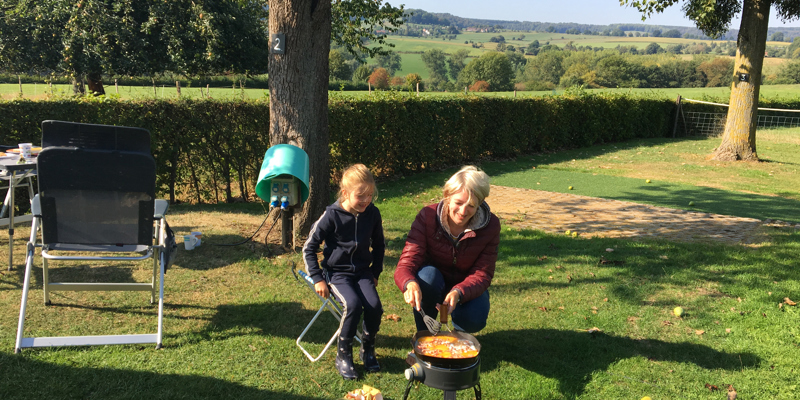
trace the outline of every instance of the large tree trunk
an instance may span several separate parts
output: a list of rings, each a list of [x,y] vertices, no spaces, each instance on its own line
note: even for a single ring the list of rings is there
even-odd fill
[[[285,54],[274,54],[271,49],[269,59],[270,123],[270,145],[286,143],[298,146],[308,154],[310,163],[309,196],[301,212],[295,214],[295,238],[307,235],[313,222],[322,214],[329,201],[330,194],[328,104],[328,81],[329,69],[328,60],[331,36],[331,2],[324,0],[269,0],[269,34],[281,33],[285,35]]]
[[[743,4],[742,19],[737,44],[737,52],[734,71],[734,78],[724,134],[720,146],[713,151],[712,158],[716,160],[731,161],[738,160],[757,161],[756,142],[757,112],[759,94],[762,76],[762,69],[768,29],[768,20],[771,0],[744,0]]]
[[[94,72],[87,74],[87,83],[89,91],[95,96],[105,95],[104,87],[102,80],[102,75],[98,72]]]

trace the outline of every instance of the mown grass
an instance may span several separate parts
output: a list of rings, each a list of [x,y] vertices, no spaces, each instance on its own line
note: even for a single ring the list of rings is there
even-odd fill
[[[800,317],[797,307],[784,304],[784,298],[800,299],[796,259],[800,246],[800,233],[790,228],[766,228],[764,242],[757,246],[572,237],[506,228],[502,230],[497,269],[491,290],[492,308],[488,327],[477,336],[482,345],[481,383],[485,399],[638,399],[646,395],[654,399],[720,399],[731,384],[742,398],[795,399]],[[301,261],[297,253],[272,256],[263,245],[263,230],[256,241],[240,246],[215,246],[241,241],[255,230],[266,215],[260,204],[173,206],[168,219],[178,234],[201,229],[204,233],[203,246],[190,252],[181,250],[175,265],[167,273],[164,350],[156,351],[150,346],[119,346],[28,350],[12,355],[21,288],[21,267],[0,274],[0,392],[3,398],[215,398],[335,399],[365,383],[380,388],[388,399],[400,399],[406,384],[403,372],[413,326],[411,316],[391,278],[407,232],[418,208],[437,199],[450,169],[380,183],[377,204],[382,211],[388,243],[386,268],[378,288],[387,314],[399,314],[401,321],[384,320],[378,340],[378,354],[384,370],[356,382],[343,381],[334,370],[332,351],[315,364],[308,361],[293,342],[320,305],[305,285],[295,281],[289,271],[291,263]],[[631,142],[485,164],[496,184],[526,186],[530,176],[558,171],[593,179],[609,178],[641,180],[634,172],[650,168],[653,181],[685,186],[700,193],[739,196],[743,193],[727,185],[711,188],[695,185],[709,178],[703,158],[678,158],[679,153],[707,153],[705,140],[664,140]],[[41,303],[40,270],[35,269],[27,319],[27,335],[145,331],[155,329],[155,308],[149,305],[146,294],[56,293],[50,307]],[[53,272],[78,279],[102,274],[125,280],[145,278],[148,264],[119,267],[64,266]],[[773,193],[783,186],[797,190],[788,174],[776,174],[774,183],[751,190],[764,198],[757,208],[782,208],[785,201],[797,205],[797,197]],[[674,165],[693,165],[682,182],[659,176],[669,162],[654,168],[658,151],[665,148]],[[333,318],[325,314],[308,336],[317,351],[336,328]],[[796,150],[769,153],[771,163],[798,164]],[[424,386],[411,391],[411,399],[441,399],[442,392]],[[728,172],[744,177],[761,167],[753,164],[727,164]],[[778,132],[773,140],[765,133],[759,145],[784,147],[788,136]],[[659,196],[629,194],[631,201],[657,199],[667,202],[674,194],[668,190]],[[15,235],[18,261],[28,229],[19,226]],[[683,319],[670,313],[676,305],[687,310]],[[475,398],[468,390],[459,392],[458,399]],[[615,168],[589,168],[598,162]],[[7,257],[6,246],[1,246],[0,259]]]

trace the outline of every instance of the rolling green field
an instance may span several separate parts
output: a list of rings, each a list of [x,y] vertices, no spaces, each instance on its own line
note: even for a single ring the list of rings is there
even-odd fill
[[[672,99],[676,99],[679,94],[685,98],[697,99],[712,98],[725,99],[730,96],[730,87],[717,87],[715,88],[676,88],[656,89],[634,88],[610,89],[588,89],[587,92],[627,93]],[[157,87],[155,93],[151,86],[119,86],[119,98],[124,100],[135,99],[176,99],[177,95],[175,87]],[[263,89],[252,89],[210,88],[211,97],[217,99],[241,99],[244,92],[244,98],[251,99],[268,98],[268,92]],[[763,85],[761,89],[761,98],[792,98],[797,96],[800,91],[800,85]],[[550,91],[487,92],[486,93],[470,92],[470,95],[497,97],[533,97],[563,94],[563,90]],[[46,99],[49,95],[49,90],[45,90],[45,85],[23,84],[23,99]],[[0,96],[5,100],[11,100],[19,97],[19,84],[0,84]],[[200,88],[181,88],[181,97],[197,99],[201,98]],[[342,92],[334,91],[330,94],[358,97],[369,96],[369,91],[352,91]],[[68,85],[53,85],[53,93],[57,96],[72,93]],[[445,96],[462,95],[464,92],[421,92],[421,96]],[[109,96],[117,96],[115,86],[106,86],[106,91]]]

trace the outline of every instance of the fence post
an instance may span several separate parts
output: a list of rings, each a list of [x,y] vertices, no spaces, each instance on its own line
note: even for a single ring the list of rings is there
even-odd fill
[[[464,93],[465,94],[467,94],[467,86],[465,86]]]
[[[181,92],[180,81],[176,80],[175,82],[176,84],[177,96],[179,97],[181,96]]]
[[[210,98],[210,84],[207,84],[206,89],[206,97],[209,98]]]
[[[20,98],[23,94],[23,91],[22,86],[21,77],[22,76],[18,75],[19,84],[19,88]]]
[[[416,95],[419,96],[419,82],[417,82],[416,85]]]
[[[119,94],[118,81],[119,80],[115,78],[115,88],[116,94]]]
[[[368,82],[368,93],[371,94],[371,84],[372,83]]]
[[[677,137],[676,136],[677,127],[678,123],[678,119],[681,114],[682,110],[681,109],[681,97],[682,96],[678,95],[676,101],[676,107],[675,120],[673,130],[673,138]]]

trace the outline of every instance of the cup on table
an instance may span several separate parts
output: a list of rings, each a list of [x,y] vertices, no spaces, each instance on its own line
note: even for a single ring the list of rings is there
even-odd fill
[[[20,156],[24,158],[30,158],[32,155],[32,143],[19,143]]]
[[[195,247],[199,247],[201,244],[201,240],[202,232],[196,231],[194,231],[189,234],[197,238],[197,241]]]
[[[198,245],[199,239],[196,237],[192,235],[185,235],[184,238],[184,245],[186,250],[192,250]]]

